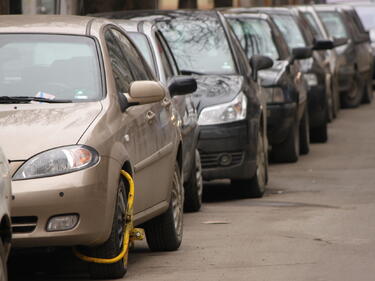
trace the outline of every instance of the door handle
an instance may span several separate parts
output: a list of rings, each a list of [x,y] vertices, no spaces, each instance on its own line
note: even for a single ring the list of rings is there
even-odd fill
[[[165,107],[169,107],[171,104],[171,100],[168,98],[164,98],[162,102],[162,105]]]
[[[146,119],[148,123],[152,123],[154,119],[156,116],[156,114],[152,111],[148,111],[146,115]]]

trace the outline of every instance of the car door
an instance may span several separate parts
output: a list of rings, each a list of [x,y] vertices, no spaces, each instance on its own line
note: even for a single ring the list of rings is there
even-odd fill
[[[161,189],[165,183],[162,179],[168,175],[160,176],[168,173],[162,167],[158,166],[160,155],[162,137],[160,131],[160,103],[154,103],[152,104],[139,105],[130,107],[123,113],[123,125],[122,129],[124,137],[122,140],[125,146],[129,147],[129,153],[134,165],[136,190],[135,205],[134,204],[135,213],[138,213],[154,206],[164,199]],[[116,56],[112,68],[119,68],[120,75],[116,80],[120,86],[118,90],[123,93],[128,91],[130,84],[122,87],[124,72],[130,72],[126,75],[131,75],[131,81],[144,80],[153,80],[153,76],[143,60],[127,37],[118,29],[113,28],[107,31],[106,36],[114,41],[113,53],[117,50],[118,54],[112,54],[112,57]]]

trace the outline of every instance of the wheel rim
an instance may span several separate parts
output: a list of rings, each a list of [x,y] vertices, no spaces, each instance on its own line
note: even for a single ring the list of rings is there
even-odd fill
[[[195,169],[196,183],[198,199],[200,203],[202,202],[203,188],[203,183],[202,172],[200,155],[198,151],[196,149],[195,164]]]
[[[264,191],[265,187],[266,179],[266,154],[264,150],[264,148],[263,137],[262,139],[260,132],[258,138],[257,158],[257,171],[256,171],[259,188],[262,190],[260,191]]]
[[[118,248],[121,252],[123,246],[124,234],[124,229],[126,221],[126,201],[124,192],[125,190],[125,186],[122,180],[121,180],[119,188],[119,190],[117,202],[117,234],[116,232],[118,239]]]
[[[182,185],[178,171],[175,171],[174,174],[173,179],[172,196],[171,200],[172,204],[172,210],[174,222],[175,229],[178,237],[182,237],[183,212],[183,198]],[[178,169],[178,167],[175,168]]]

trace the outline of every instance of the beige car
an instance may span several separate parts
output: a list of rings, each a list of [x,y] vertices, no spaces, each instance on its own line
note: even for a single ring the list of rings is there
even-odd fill
[[[11,181],[10,170],[8,162],[0,146],[0,281],[7,281],[7,259],[10,251],[11,243],[11,235],[10,213],[11,191]]]
[[[135,224],[145,228],[148,244],[152,250],[177,250],[182,240],[182,221],[183,191],[181,171],[181,139],[178,118],[172,109],[168,90],[155,80],[146,63],[120,27],[106,20],[86,17],[42,16],[1,16],[0,21],[0,135],[0,143],[9,158],[13,177],[12,227],[14,247],[80,246],[81,251],[88,255],[100,258],[113,258],[122,250],[123,239],[124,213],[127,200],[127,183],[120,175],[121,168],[132,174],[135,180]],[[127,271],[121,261],[110,265],[90,264],[90,275],[95,278],[119,278]]]

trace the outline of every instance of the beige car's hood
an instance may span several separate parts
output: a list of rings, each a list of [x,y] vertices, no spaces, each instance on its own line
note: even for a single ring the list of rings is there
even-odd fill
[[[0,104],[0,145],[7,156],[10,160],[26,160],[36,154],[49,149],[66,145],[76,144],[85,131],[102,109],[101,102],[86,102],[88,103],[50,104],[45,103],[25,104]]]

